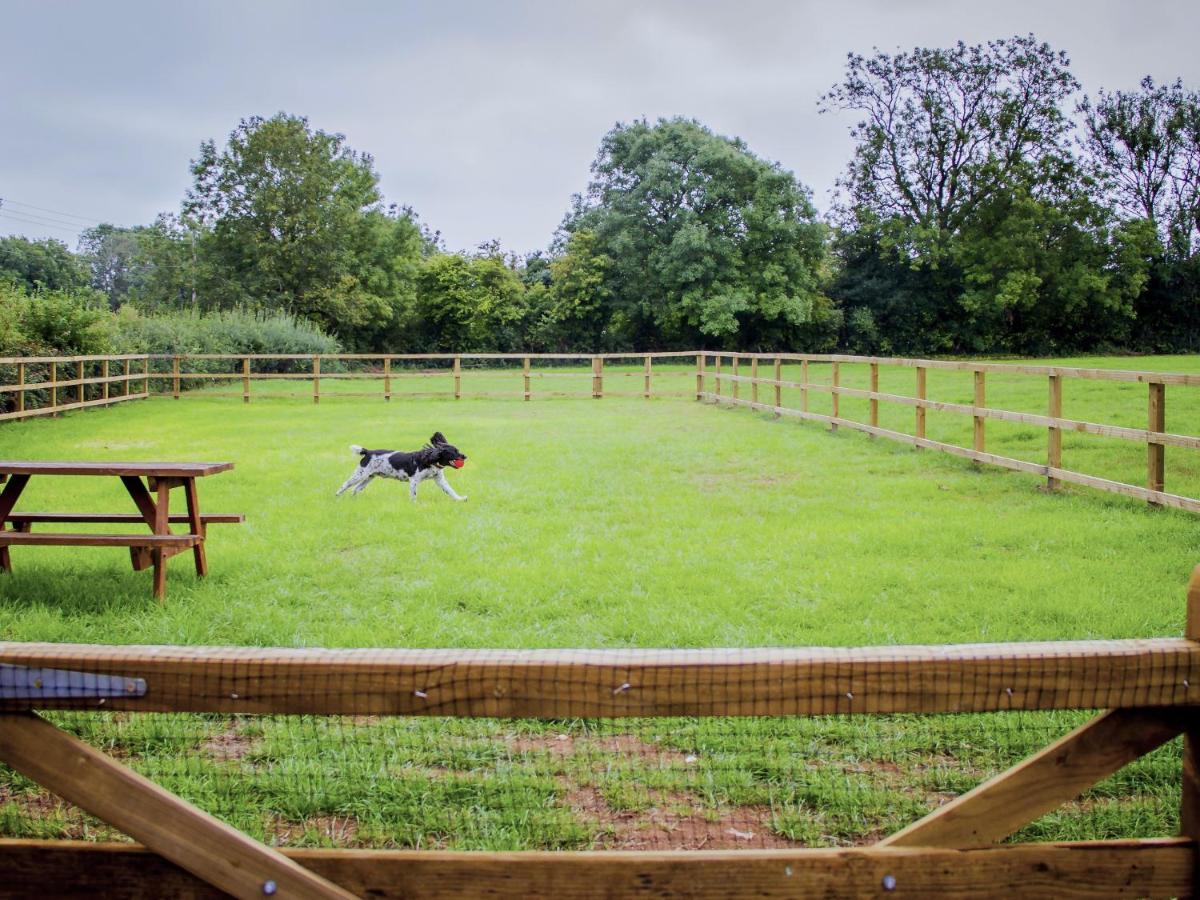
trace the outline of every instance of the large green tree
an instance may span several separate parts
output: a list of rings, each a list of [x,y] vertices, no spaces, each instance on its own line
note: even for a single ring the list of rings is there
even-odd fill
[[[306,119],[281,113],[269,119],[255,117],[241,121],[220,151],[212,140],[204,143],[192,167],[194,181],[183,207],[183,218],[201,229],[200,252],[206,264],[198,273],[206,305],[222,307],[241,306],[282,310],[311,320],[340,336],[391,319],[391,298],[379,292],[378,239],[388,240],[386,219],[371,158],[346,146],[344,136],[312,129]]]
[[[562,229],[567,236],[588,232],[595,236],[589,251],[593,264],[605,258],[604,289],[610,297],[605,339],[613,346],[645,348],[700,345],[755,346],[769,339],[774,346],[792,345],[817,318],[826,303],[820,292],[820,272],[826,256],[825,233],[805,190],[789,171],[755,157],[740,140],[719,136],[693,120],[673,119],[618,125],[603,138],[586,195],[578,198]]]

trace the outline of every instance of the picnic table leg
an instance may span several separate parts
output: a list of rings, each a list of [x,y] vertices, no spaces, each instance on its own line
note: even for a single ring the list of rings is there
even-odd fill
[[[121,476],[121,480],[149,528],[154,531],[157,520],[157,512],[155,504],[142,480],[136,476]],[[141,571],[152,565],[151,551],[147,548],[141,547],[130,547],[130,553],[132,566],[135,571]]]
[[[186,499],[191,533],[201,537],[201,541],[193,549],[196,571],[198,576],[203,577],[207,575],[207,566],[204,545],[205,532],[200,515],[195,478],[186,478],[185,484]]]
[[[156,535],[170,534],[169,523],[169,507],[170,485],[168,479],[159,479],[157,485],[157,498],[154,531]],[[159,546],[152,549],[152,557],[154,568],[154,597],[160,601],[165,598],[166,584],[166,556],[163,547]]]
[[[0,496],[0,531],[5,527],[5,521],[12,510],[29,480],[30,476],[26,475],[14,474],[9,480]],[[11,563],[9,547],[0,547],[0,572],[11,573]]]

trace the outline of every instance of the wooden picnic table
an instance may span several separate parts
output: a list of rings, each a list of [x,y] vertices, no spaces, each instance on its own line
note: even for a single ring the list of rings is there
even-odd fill
[[[154,597],[161,599],[165,596],[167,558],[191,548],[198,577],[208,574],[204,545],[207,524],[244,521],[241,514],[201,514],[195,479],[233,469],[233,463],[154,462],[0,461],[0,482],[8,481],[0,495],[0,571],[11,572],[10,546],[128,546],[134,570],[154,567]],[[137,513],[14,512],[14,507],[33,475],[118,477],[137,507]],[[151,533],[102,534],[98,533],[32,532],[34,523],[127,523],[148,525]],[[169,509],[171,490],[183,487],[188,513],[172,515]],[[171,523],[188,525],[186,531],[172,533]]]

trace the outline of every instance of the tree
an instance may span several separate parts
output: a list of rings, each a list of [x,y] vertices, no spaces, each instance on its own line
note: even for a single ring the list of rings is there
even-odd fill
[[[546,268],[547,282],[535,281],[534,285],[547,284],[536,324],[534,339],[538,346],[547,350],[564,352],[572,350],[595,351],[606,349],[605,332],[609,320],[611,296],[607,281],[612,260],[598,251],[596,234],[589,230],[580,230],[568,236],[564,253],[552,259]]]
[[[1128,218],[1144,218],[1153,224],[1170,259],[1188,259],[1200,244],[1200,93],[1185,90],[1180,79],[1169,85],[1156,85],[1149,75],[1141,81],[1141,91],[1105,93],[1102,89],[1094,103],[1085,98],[1078,107],[1085,125],[1081,144],[1093,173],[1115,206]]]
[[[427,352],[506,352],[519,349],[522,345],[527,311],[525,289],[520,279],[501,256],[489,253],[475,256],[442,253],[424,259],[416,278],[419,344]]]
[[[881,226],[883,240],[904,255],[937,264],[948,240],[966,225],[984,203],[1018,185],[1028,185],[1037,195],[1040,184],[1053,177],[1065,154],[1064,142],[1069,126],[1061,105],[1079,86],[1068,70],[1067,57],[1029,35],[969,47],[960,41],[952,48],[919,48],[892,56],[878,51],[871,58],[849,53],[845,78],[820,99],[821,111],[854,110],[866,116],[850,131],[857,144],[854,157],[839,185],[849,202],[840,209],[843,225],[855,228],[864,218]]]
[[[85,263],[73,254],[61,241],[50,239],[34,241],[18,236],[0,238],[0,278],[4,277],[30,290],[42,289],[49,291],[75,291],[88,287],[89,274]]]
[[[595,235],[593,255],[609,259],[604,281],[611,298],[608,343],[641,348],[709,344],[740,345],[739,333],[773,324],[786,342],[811,322],[819,299],[819,272],[826,255],[824,226],[819,223],[807,193],[787,170],[753,156],[740,140],[718,136],[695,121],[676,119],[618,125],[603,138],[586,196],[578,197],[563,226],[563,240],[587,230]]]
[[[111,308],[116,309],[144,280],[142,263],[143,251],[138,237],[143,228],[123,228],[109,224],[102,224],[86,230],[80,236],[78,249],[91,274],[91,286],[106,295]]]
[[[201,289],[209,305],[278,309],[309,319],[338,335],[369,325],[388,315],[388,302],[375,292],[365,255],[373,255],[372,236],[377,234],[381,202],[371,158],[347,148],[343,136],[310,129],[307,119],[281,113],[269,119],[255,117],[242,121],[219,153],[213,141],[204,142],[191,170],[195,180],[183,207],[184,220],[193,220],[201,230],[200,253],[206,260]]]

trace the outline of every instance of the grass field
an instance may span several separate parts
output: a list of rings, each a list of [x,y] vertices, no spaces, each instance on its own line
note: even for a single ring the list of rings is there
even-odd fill
[[[1177,635],[1184,624],[1184,584],[1200,556],[1200,518],[1080,488],[1046,495],[1034,479],[858,435],[669,397],[549,398],[521,403],[519,371],[464,378],[464,400],[338,398],[362,383],[326,381],[317,407],[307,384],[255,384],[252,404],[198,392],[0,427],[0,458],[231,460],[236,469],[200,482],[204,510],[246,513],[245,525],[213,527],[208,544],[210,577],[198,582],[186,556],[171,563],[166,602],[153,601],[148,580],[117,550],[14,549],[14,574],[0,579],[0,640],[354,647],[723,647],[965,642]],[[999,716],[612,722],[367,721],[183,716],[61,716],[58,720],[253,834],[281,842],[489,848],[823,844],[862,841],[904,823],[1072,727],[1081,714]],[[1023,834],[1050,837],[1171,834],[1178,804],[1178,747],[1168,747]],[[412,505],[405,484],[377,482],[358,498],[332,496],[354,464],[348,443],[411,448],[437,429],[470,456],[450,480],[470,501],[456,505],[428,483]],[[104,836],[94,821],[52,803],[20,778],[0,770],[0,833]],[[1145,386],[1067,382],[1063,410],[1068,417],[1145,427]],[[1143,484],[1145,446],[1068,434],[1063,453],[1067,468]],[[129,502],[119,485],[35,478],[20,503],[22,509],[124,509]],[[1044,413],[1045,380],[988,377],[991,405]],[[1042,461],[1045,430],[988,423],[989,451]],[[1168,430],[1200,433],[1198,390],[1168,388]],[[1200,497],[1197,454],[1168,448],[1167,490]],[[930,371],[929,397],[969,403],[970,375]],[[1062,363],[1199,372],[1195,358],[1066,361]],[[930,413],[929,436],[969,443],[971,419]],[[910,430],[912,411],[882,407],[881,425]],[[884,372],[883,391],[911,392],[912,372]],[[609,373],[605,392],[638,393],[641,380]],[[865,388],[866,369],[846,366],[841,383]],[[866,404],[843,399],[842,414],[866,420]],[[695,386],[681,377],[663,382],[682,396]],[[471,399],[474,386],[514,399]]]

